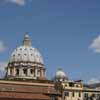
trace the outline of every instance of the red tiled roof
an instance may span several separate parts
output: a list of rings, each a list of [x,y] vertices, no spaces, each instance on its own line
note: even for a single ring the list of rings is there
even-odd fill
[[[42,94],[38,94],[26,93],[12,93],[4,92],[0,92],[0,98],[9,98],[18,99],[18,98],[22,99],[35,100],[33,99],[38,100],[50,100],[50,97],[46,95]]]

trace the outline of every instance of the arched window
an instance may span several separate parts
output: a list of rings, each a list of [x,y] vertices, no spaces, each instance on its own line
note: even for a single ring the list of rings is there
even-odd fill
[[[34,72],[33,68],[32,70],[31,68],[30,73],[33,74]]]
[[[19,69],[16,69],[16,75],[19,75]]]
[[[23,72],[26,76],[27,74],[27,69],[23,69]]]

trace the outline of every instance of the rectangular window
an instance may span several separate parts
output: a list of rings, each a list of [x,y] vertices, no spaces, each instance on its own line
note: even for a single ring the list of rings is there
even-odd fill
[[[79,92],[79,97],[81,97],[81,92]]]
[[[73,98],[75,95],[75,93],[73,91],[72,94]]]
[[[69,92],[67,91],[65,91],[65,96],[69,97],[67,96],[69,96]]]
[[[69,87],[74,87],[74,83],[72,82],[70,82],[69,85]]]
[[[88,94],[86,93],[85,92],[84,97],[88,97]]]

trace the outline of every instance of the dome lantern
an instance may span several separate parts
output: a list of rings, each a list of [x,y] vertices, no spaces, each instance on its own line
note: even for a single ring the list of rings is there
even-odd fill
[[[28,34],[26,33],[25,32],[23,43],[24,46],[31,46],[32,45],[31,40]]]

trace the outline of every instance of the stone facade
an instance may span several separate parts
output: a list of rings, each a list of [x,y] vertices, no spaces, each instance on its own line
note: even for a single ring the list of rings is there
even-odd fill
[[[60,96],[59,92],[56,91],[54,87],[54,83],[51,81],[47,81],[47,80],[40,82],[42,81],[38,81],[34,80],[34,82],[28,81],[12,81],[0,80],[0,100],[58,100],[58,99]]]

